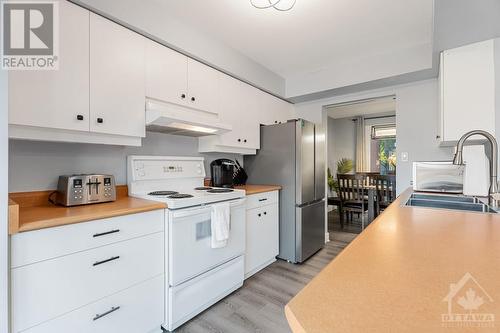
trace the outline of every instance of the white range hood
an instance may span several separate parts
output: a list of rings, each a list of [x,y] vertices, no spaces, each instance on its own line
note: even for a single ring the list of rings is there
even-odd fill
[[[204,136],[221,134],[232,130],[232,126],[224,124],[218,123],[218,114],[199,110],[166,102],[163,102],[151,99],[146,99],[146,128],[148,131],[165,133],[179,135],[199,137]]]

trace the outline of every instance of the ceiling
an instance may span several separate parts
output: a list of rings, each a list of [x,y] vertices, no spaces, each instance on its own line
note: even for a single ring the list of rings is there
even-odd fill
[[[285,78],[322,70],[329,67],[355,63],[356,58],[360,60],[409,49],[417,45],[432,43],[433,0],[297,0],[294,8],[287,12],[279,12],[273,9],[260,10],[252,7],[249,0],[150,0],[171,15],[194,28],[217,39]]]
[[[376,98],[372,99],[357,101],[333,105],[326,107],[327,113],[328,116],[335,119],[339,119],[347,117],[361,116],[386,114],[395,114],[396,108],[396,96],[388,96],[386,97]]]

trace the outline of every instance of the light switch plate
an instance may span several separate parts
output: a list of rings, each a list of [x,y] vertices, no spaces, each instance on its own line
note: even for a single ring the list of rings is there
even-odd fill
[[[402,152],[401,155],[401,161],[404,162],[408,162],[409,158],[408,152]]]

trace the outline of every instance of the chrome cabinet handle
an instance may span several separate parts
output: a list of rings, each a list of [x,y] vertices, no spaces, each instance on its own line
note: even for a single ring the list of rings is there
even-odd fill
[[[116,306],[118,307],[113,307],[109,310],[108,311],[101,314],[96,314],[94,318],[92,319],[95,321],[112,313],[120,309],[120,306]]]
[[[106,263],[116,260],[120,258],[120,256],[116,256],[112,257],[108,259],[101,261],[96,262],[92,265],[95,266],[96,266]]]
[[[111,234],[120,232],[120,229],[117,229],[109,231],[105,232],[99,233],[93,235],[94,238],[103,236]]]

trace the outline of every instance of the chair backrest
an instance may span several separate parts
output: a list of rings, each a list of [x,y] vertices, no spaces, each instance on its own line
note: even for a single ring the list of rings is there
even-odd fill
[[[348,201],[353,201],[360,202],[364,200],[365,185],[364,183],[365,179],[364,179],[363,175],[357,174],[338,174],[337,178],[339,186],[339,196],[343,202]]]
[[[357,175],[361,175],[364,179],[365,186],[371,185],[374,186],[375,184],[374,177],[380,175],[380,173],[378,172],[356,172]]]
[[[392,203],[396,198],[396,175],[378,175],[373,177],[376,188],[378,201],[385,203]]]

